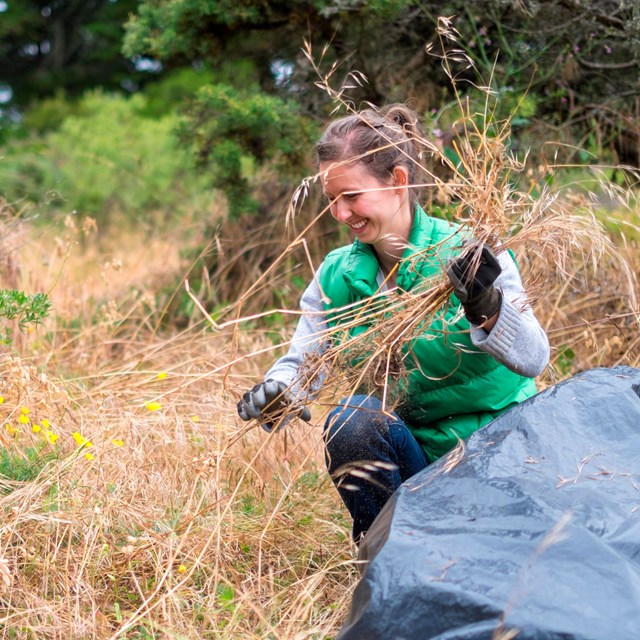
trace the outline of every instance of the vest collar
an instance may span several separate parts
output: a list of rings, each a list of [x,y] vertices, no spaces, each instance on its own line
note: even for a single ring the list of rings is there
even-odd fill
[[[378,289],[376,278],[380,267],[372,246],[355,239],[348,257],[344,277],[346,284],[360,297],[366,297],[374,295]],[[418,204],[414,211],[413,221],[407,247],[404,252],[398,268],[397,284],[400,289],[407,291],[412,287],[419,273],[415,261],[410,258],[432,245],[432,237],[434,230],[434,222]]]

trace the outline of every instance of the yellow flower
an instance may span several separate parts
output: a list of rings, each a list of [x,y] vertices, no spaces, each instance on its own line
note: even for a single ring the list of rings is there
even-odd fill
[[[10,424],[6,424],[5,427],[6,430],[9,435],[14,436],[20,432],[20,430],[15,428]]]
[[[146,405],[147,410],[150,411],[155,411],[161,408],[163,406],[158,402],[151,402]]]
[[[44,426],[47,430],[48,429],[50,428],[50,424],[47,419],[42,419],[41,421],[43,428]]]
[[[84,454],[84,456],[88,461],[94,460],[94,456],[90,453],[88,452]]]
[[[111,442],[116,446],[121,447],[124,445],[124,441],[121,439],[113,439]]]
[[[33,434],[34,433],[39,433],[41,430],[41,426],[37,424],[33,424],[32,427]]]
[[[5,400],[6,399],[2,396],[0,396],[0,404],[3,404]]]
[[[191,421],[195,423],[198,423],[199,421],[199,416],[197,415],[192,415],[190,418]]]
[[[157,374],[157,378],[158,380],[162,380],[166,378],[167,377],[167,373],[165,372],[161,372]]]
[[[45,436],[47,439],[51,444],[55,444],[58,439],[59,439],[59,435],[48,430],[45,431]]]
[[[21,409],[21,413],[25,415],[28,415],[30,413],[30,409],[26,407],[22,407]]]
[[[178,572],[181,573],[181,574],[186,572],[187,571],[187,567],[183,564],[180,564],[178,568]]]
[[[28,416],[24,414],[22,414],[18,417],[18,421],[22,424],[28,424],[30,420]]]
[[[92,447],[94,445],[88,439],[83,436],[78,432],[72,432],[72,434],[71,434],[75,441],[80,447],[84,446],[88,448],[88,447]]]

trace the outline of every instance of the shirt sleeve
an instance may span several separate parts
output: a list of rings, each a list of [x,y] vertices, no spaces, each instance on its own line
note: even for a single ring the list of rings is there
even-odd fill
[[[471,336],[473,344],[493,357],[512,371],[526,377],[537,377],[548,364],[550,352],[548,338],[545,331],[539,323],[529,303],[515,261],[506,250],[498,256],[502,272],[494,284],[502,294],[502,303],[497,321],[490,333],[477,326],[471,324]]]
[[[304,379],[304,362],[311,354],[322,355],[328,347],[328,340],[327,335],[328,325],[318,278],[321,267],[302,295],[300,303],[300,308],[302,312],[287,353],[276,361],[266,374],[265,379],[273,379],[285,383],[292,394],[303,400],[309,395],[313,397],[321,387],[326,377],[326,372],[317,375],[311,382]]]

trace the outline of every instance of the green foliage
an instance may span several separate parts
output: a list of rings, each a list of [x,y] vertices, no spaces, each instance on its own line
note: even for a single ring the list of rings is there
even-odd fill
[[[560,345],[557,356],[555,361],[555,365],[557,369],[564,378],[570,376],[573,371],[575,356],[575,352],[567,345]]]
[[[223,191],[227,197],[230,215],[235,216],[243,212],[255,212],[259,205],[251,196],[251,187],[259,167],[269,165],[282,180],[299,178],[303,172],[305,155],[312,143],[312,127],[307,119],[298,114],[298,104],[256,91],[242,91],[228,85],[216,84],[203,87],[187,111],[181,126],[181,138],[189,144],[195,145],[201,165],[211,166],[213,186]]]
[[[13,104],[23,108],[35,99],[54,94],[61,89],[75,96],[87,88],[98,85],[114,90],[121,90],[123,81],[133,84],[145,75],[120,53],[122,34],[122,24],[137,5],[137,0],[91,0],[66,0],[62,2],[44,2],[40,0],[9,0],[1,14],[0,25],[0,66],[3,70],[2,80],[11,86],[13,93]]]
[[[177,121],[172,115],[155,120],[147,119],[140,114],[145,105],[144,97],[138,95],[128,99],[115,95],[107,95],[97,92],[84,97],[85,116],[67,118],[60,129],[50,137],[50,151],[55,160],[60,182],[59,189],[66,200],[79,210],[96,212],[107,204],[132,213],[145,208],[172,208],[178,206],[190,188],[194,187],[189,152],[177,147],[174,131]]]
[[[499,110],[496,114],[497,120],[509,120],[512,127],[523,126],[527,125],[536,114],[538,107],[538,100],[537,96],[531,93],[520,92],[510,87],[501,87],[498,92],[497,103],[499,106]]]
[[[0,319],[12,321],[16,320],[20,330],[24,330],[30,325],[37,325],[48,316],[51,303],[46,294],[41,293],[30,295],[18,290],[0,290]],[[6,325],[0,329],[0,342],[9,343],[11,339],[11,330]]]
[[[67,95],[64,90],[60,89],[52,96],[46,98],[33,104],[25,113],[23,125],[23,130],[43,134],[53,130],[58,129],[67,117],[78,115],[81,109],[79,103],[70,99]]]
[[[6,479],[18,482],[28,482],[36,479],[47,463],[56,457],[56,453],[50,452],[43,454],[41,448],[29,447],[23,452],[17,452],[3,447],[0,450],[0,476]]]
[[[55,191],[56,183],[53,164],[47,147],[46,138],[38,136],[32,136],[26,139],[14,138],[4,147],[0,162],[0,184],[2,184],[3,195],[10,203],[26,199],[32,202],[55,201],[59,199],[58,195]]]
[[[184,51],[183,37],[178,37],[180,12],[187,3],[183,1],[171,3],[148,3],[144,2],[139,5],[136,15],[131,16],[126,26],[125,37],[123,41],[123,51],[125,55],[132,56],[138,53],[148,54],[157,57],[168,56],[174,53],[187,53]]]
[[[8,147],[0,164],[0,182],[9,201],[24,198],[38,202],[51,190],[55,190],[68,208],[90,213],[102,223],[110,210],[121,210],[132,216],[152,208],[171,212],[197,200],[206,188],[206,178],[196,173],[192,155],[188,148],[180,147],[175,131],[179,118],[172,113],[158,118],[148,118],[143,115],[148,103],[142,94],[130,98],[98,91],[88,93],[79,103],[76,113],[66,117],[58,129],[40,138],[13,141]]]
[[[146,99],[144,106],[140,110],[141,115],[151,118],[158,118],[177,111],[183,106],[186,100],[192,98],[201,87],[214,81],[214,73],[206,68],[196,69],[188,67],[178,69],[168,74],[163,78],[147,86],[143,92]]]
[[[236,595],[233,586],[227,585],[217,584],[217,598],[220,606],[223,610],[232,611],[235,609],[235,599]]]
[[[140,3],[135,14],[127,22],[123,50],[129,56],[142,53],[162,58],[185,56],[189,59],[206,57],[215,54],[217,41],[224,39],[231,40],[234,33],[246,33],[256,28],[263,28],[262,41],[266,35],[281,50],[288,45],[282,38],[283,30],[288,30],[297,25],[302,25],[313,32],[313,27],[323,30],[337,17],[348,23],[358,23],[363,19],[372,18],[379,21],[399,18],[407,9],[420,4],[414,0],[372,0],[368,2],[325,0],[309,0],[293,4],[282,0],[266,3],[260,0],[186,0],[169,1],[165,0],[148,0]],[[204,33],[209,33],[209,38],[202,37]]]
[[[456,48],[465,51],[474,61],[486,82],[493,75],[492,87],[513,86],[517,92],[526,91],[532,79],[546,96],[561,87],[581,94],[586,82],[603,100],[628,89],[629,73],[638,70],[637,54],[640,43],[640,16],[637,4],[621,0],[541,0],[534,2],[519,0],[479,0],[473,4],[463,0],[374,0],[365,3],[351,0],[309,0],[291,4],[281,0],[267,3],[257,0],[234,1],[230,0],[143,0],[125,27],[124,51],[127,55],[142,54],[164,59],[204,60],[210,62],[251,57],[260,61],[264,70],[275,59],[295,62],[301,43],[301,31],[319,48],[325,45],[340,58],[348,51],[355,66],[368,75],[375,92],[387,92],[380,81],[389,67],[395,70],[392,84],[428,80],[435,66],[424,61],[417,76],[410,79],[406,72],[415,68],[413,59],[426,40],[435,43],[434,26],[439,16],[450,16],[460,36]],[[566,73],[566,64],[577,63],[580,68],[572,76]],[[446,89],[450,80],[441,74],[437,82]],[[562,29],[550,29],[548,25],[564,25]],[[470,78],[470,74],[462,73],[460,79]]]

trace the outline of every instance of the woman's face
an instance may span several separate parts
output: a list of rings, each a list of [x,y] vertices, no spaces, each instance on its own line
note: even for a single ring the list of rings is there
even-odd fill
[[[362,162],[351,164],[323,163],[319,166],[325,196],[329,199],[331,215],[339,222],[347,225],[362,242],[373,245],[400,240],[407,241],[412,223],[411,212],[406,190],[407,182],[406,169],[397,167],[388,184],[381,181],[370,173]]]

